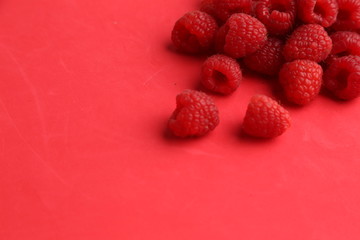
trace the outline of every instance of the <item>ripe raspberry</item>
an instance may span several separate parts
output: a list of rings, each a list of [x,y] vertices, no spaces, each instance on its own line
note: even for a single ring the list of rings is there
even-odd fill
[[[243,124],[243,130],[249,135],[256,137],[267,138],[271,138],[279,136],[285,132],[289,128],[291,124],[291,119],[288,111],[281,106],[274,100],[269,97],[262,95],[254,95],[251,99],[247,109]]]
[[[338,5],[336,0],[298,0],[297,3],[298,15],[301,20],[305,23],[310,23],[319,24],[324,27],[328,27],[332,25],[336,20],[338,12]]]
[[[282,40],[275,38],[268,38],[268,39],[264,46],[260,49],[254,53],[245,57],[244,60],[245,65],[250,69],[257,72],[268,75],[276,75],[279,71],[284,61],[282,54],[284,44]]]
[[[307,24],[309,25],[304,25],[298,28],[292,33],[290,37],[287,41],[285,45],[283,53],[286,60],[291,61],[299,59],[306,59],[318,62],[325,60],[329,54],[332,48],[332,41],[322,26],[315,24]]]
[[[219,123],[219,115],[218,110],[212,98],[204,93],[198,91],[192,90],[185,90],[176,97],[177,106],[170,119],[168,123],[168,127],[175,136],[183,137],[196,136],[202,136],[213,130]]]
[[[202,53],[208,51],[212,46],[214,39],[214,37],[218,27],[216,22],[213,17],[206,13],[199,11],[194,11],[186,14],[177,21],[173,29],[172,34],[172,40],[176,48],[181,51],[188,53]]]
[[[215,92],[223,94],[229,94],[235,91],[238,87],[242,78],[242,73],[239,65],[236,60],[231,58],[224,55],[215,55],[208,58],[204,63],[202,67],[202,78],[201,82],[204,87],[209,90]]]
[[[214,2],[214,0],[203,0],[200,5],[200,11],[207,13],[212,16],[216,19],[217,18],[216,14],[216,10]]]
[[[265,0],[258,2],[255,8],[255,14],[258,19],[265,25],[269,33],[273,35],[283,35],[290,31],[294,25],[296,12],[295,0]]]
[[[336,22],[332,26],[334,30],[341,31],[355,31],[360,29],[360,1],[358,0],[337,0],[338,4],[339,10]]]
[[[352,32],[345,31],[341,32],[337,32],[333,34],[330,36],[332,40],[333,44],[333,47],[329,57],[327,58],[326,63],[330,65],[332,61],[337,58],[345,56],[352,55],[360,56],[360,36],[358,33]]]
[[[225,22],[229,19],[232,14],[238,13],[242,13],[251,14],[252,10],[252,0],[213,0],[215,9],[215,15],[224,22]]]
[[[325,72],[324,75],[324,83],[325,87],[333,93],[337,97],[344,100],[349,100],[360,96],[360,57],[356,56],[346,56],[334,60]]]
[[[240,58],[252,53],[253,53],[262,47],[265,43],[267,39],[267,32],[265,27],[260,21],[246,14],[241,13],[232,15],[224,25],[219,29],[216,39],[216,47],[219,52],[223,52],[230,56],[234,58]]]
[[[319,93],[321,88],[322,82],[323,71],[321,66],[315,62],[308,60],[296,60],[289,63],[284,64],[280,72],[279,76],[279,80],[285,92],[286,96],[289,101],[299,105],[303,105],[307,104],[313,100]]]

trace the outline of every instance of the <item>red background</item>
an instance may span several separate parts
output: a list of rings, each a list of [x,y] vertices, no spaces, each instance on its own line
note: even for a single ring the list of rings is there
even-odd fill
[[[174,22],[184,13],[197,7],[196,0],[151,1],[139,0],[109,0],[97,1],[75,0],[2,0],[0,7],[0,240],[103,239],[182,239],[232,239],[321,240],[360,240],[360,198],[359,99],[349,102],[337,102],[323,95],[304,108],[289,107],[293,120],[293,127],[281,137],[268,141],[253,140],[240,135],[239,130],[250,97],[257,93],[272,94],[272,86],[255,75],[247,75],[236,93],[228,97],[214,97],[220,109],[221,124],[213,133],[201,139],[179,140],[167,137],[165,133],[166,122],[175,107],[175,96],[184,89],[197,87],[202,59],[177,54],[172,50],[169,37]]]

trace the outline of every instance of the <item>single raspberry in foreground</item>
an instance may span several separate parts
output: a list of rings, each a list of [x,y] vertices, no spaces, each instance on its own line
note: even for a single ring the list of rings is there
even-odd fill
[[[202,92],[197,91],[193,90],[186,90],[176,96],[176,102],[177,106],[170,119],[168,123],[168,127],[172,133],[176,136],[181,137],[202,136],[213,130],[219,123],[219,113],[214,101],[211,97]]]
[[[323,71],[321,66],[315,62],[308,60],[296,60],[289,63],[284,64],[280,72],[279,76],[279,80],[285,92],[287,100],[296,104],[300,105],[304,105],[310,103],[319,93],[322,85],[322,81]]]
[[[242,72],[239,65],[236,60],[227,56],[223,55],[215,55],[208,58],[204,63],[202,67],[201,78],[201,82],[204,87],[208,90],[218,93],[223,94],[229,94],[235,91],[238,87],[242,79]]]
[[[264,0],[256,3],[254,12],[256,16],[266,27],[269,33],[273,35],[283,35],[289,32],[293,28],[295,21],[296,11],[296,7],[295,0]]]
[[[253,53],[262,47],[265,43],[267,39],[267,31],[264,25],[260,21],[253,17],[249,15],[240,13],[232,15],[228,20],[219,30],[217,34],[216,41],[216,47],[218,52],[224,53],[234,58],[240,58],[252,53]]]
[[[316,62],[320,62],[326,59],[330,52],[332,48],[332,40],[322,26],[315,24],[308,24],[299,27],[292,33],[290,37],[287,41],[285,45],[283,53],[286,61],[291,61],[299,59],[306,59],[311,60]]]
[[[324,74],[324,84],[327,89],[334,94],[337,98],[345,100],[350,100],[360,96],[360,57],[356,56],[346,56],[334,60],[327,69]]]
[[[355,31],[360,29],[360,1],[358,0],[337,0],[339,9],[337,19],[335,23],[333,24],[332,28],[338,31]]]
[[[360,36],[358,33],[354,32],[345,31],[341,31],[335,33],[330,36],[332,40],[333,44],[333,47],[331,52],[329,56],[326,61],[327,64],[331,64],[332,61],[337,58],[345,56],[352,55],[360,56]]]
[[[268,75],[277,75],[281,67],[284,62],[284,59],[282,53],[284,44],[282,40],[275,38],[269,37],[264,46],[254,53],[245,57],[244,60],[245,65],[250,69],[257,72]]]
[[[198,11],[194,11],[186,14],[177,21],[172,31],[172,41],[175,46],[178,50],[186,53],[190,53],[194,54],[199,53],[203,53],[209,51],[213,45],[214,39],[215,34],[218,28],[217,24],[214,18],[208,14],[204,12]]]
[[[324,27],[328,27],[332,25],[336,20],[338,13],[338,5],[337,0],[298,0],[297,3],[298,16],[303,22],[308,24],[310,23],[319,24]]]
[[[269,97],[262,95],[254,95],[251,99],[247,109],[243,124],[243,128],[244,132],[251,136],[263,138],[271,138],[276,137],[281,135],[289,128],[291,124],[291,120],[289,112],[280,105],[274,100]]]

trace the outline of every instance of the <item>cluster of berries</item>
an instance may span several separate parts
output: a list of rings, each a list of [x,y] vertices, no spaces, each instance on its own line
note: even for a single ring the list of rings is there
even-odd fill
[[[224,95],[232,94],[238,87],[243,77],[239,62],[243,63],[247,68],[268,76],[278,76],[278,80],[288,101],[300,105],[308,104],[317,96],[322,88],[327,89],[334,97],[344,100],[349,100],[360,96],[360,26],[360,0],[204,0],[199,10],[187,13],[176,22],[172,32],[172,42],[179,51],[190,54],[205,54],[212,55],[203,64],[201,72],[201,84],[208,91]],[[212,98],[205,93],[193,90],[187,90],[177,96],[177,107],[167,125],[174,135],[182,137],[204,135],[215,128],[219,123],[218,110]],[[291,126],[290,114],[272,98],[262,95],[256,95],[250,100],[243,124],[243,130],[251,136],[269,138],[279,136]]]

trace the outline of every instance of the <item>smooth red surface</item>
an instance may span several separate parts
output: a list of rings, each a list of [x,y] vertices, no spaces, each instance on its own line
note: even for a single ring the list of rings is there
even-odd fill
[[[322,95],[305,108],[289,108],[293,118],[293,127],[277,140],[257,141],[240,135],[239,130],[248,100],[255,93],[272,94],[271,86],[264,80],[249,76],[245,78],[237,92],[229,97],[215,97],[221,113],[221,124],[213,133],[201,139],[179,140],[167,137],[165,133],[166,122],[175,107],[175,96],[184,89],[197,87],[202,59],[176,54],[170,46],[169,37],[174,22],[185,12],[197,8],[196,0],[153,1],[137,0],[126,1],[46,0],[2,0],[0,7],[0,240],[140,239],[173,240],[223,239],[330,240],[360,240],[360,145],[359,141],[360,101],[338,102]]]

